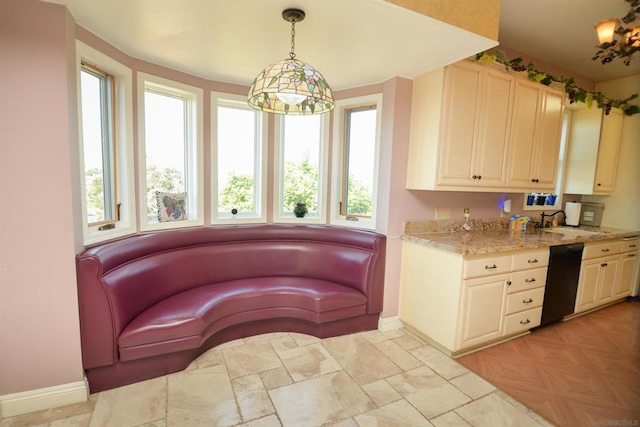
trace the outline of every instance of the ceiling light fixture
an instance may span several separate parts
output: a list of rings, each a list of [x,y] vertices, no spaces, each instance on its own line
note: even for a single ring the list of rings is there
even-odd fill
[[[636,27],[634,23],[640,13],[640,0],[624,0],[632,5],[628,14],[620,19],[613,18],[598,23],[595,27],[599,40],[598,51],[591,60],[599,60],[604,64],[610,63],[617,57],[623,59],[624,64],[628,66],[633,56],[640,48],[640,27]]]
[[[304,11],[297,9],[285,9],[282,13],[283,19],[291,23],[291,50],[289,54],[290,58],[271,65],[260,72],[253,82],[248,95],[248,103],[253,109],[280,114],[291,114],[296,115],[317,114],[330,111],[334,106],[333,94],[331,89],[321,73],[308,64],[295,58],[295,24],[305,18]]]

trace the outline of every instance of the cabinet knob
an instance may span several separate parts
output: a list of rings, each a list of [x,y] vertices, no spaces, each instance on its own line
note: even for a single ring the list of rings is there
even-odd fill
[[[533,302],[533,300],[534,299],[530,298],[527,300],[523,300],[522,303],[524,304],[528,304]]]
[[[481,175],[478,175],[477,178],[478,179],[480,180],[482,178]]]
[[[601,266],[604,267],[608,266],[608,263],[601,263]]]
[[[497,268],[496,264],[494,264],[491,266],[485,265],[485,269],[489,270],[491,269],[495,269]]]
[[[597,183],[597,186],[601,186],[602,184],[601,183]]]
[[[508,281],[506,282],[508,286],[511,286],[512,282],[510,281]]]
[[[474,180],[477,179],[477,175],[473,175],[472,177]]]
[[[525,325],[531,322],[528,318],[526,321],[522,321],[521,319],[520,324]]]

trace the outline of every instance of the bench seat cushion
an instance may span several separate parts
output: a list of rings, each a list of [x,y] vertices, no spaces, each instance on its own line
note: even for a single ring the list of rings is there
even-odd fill
[[[121,360],[131,360],[199,347],[212,334],[245,318],[252,320],[276,317],[288,317],[321,323],[349,316],[366,314],[366,296],[353,288],[323,280],[294,277],[267,277],[236,280],[198,287],[172,296],[148,308],[127,325],[119,336],[118,343]]]

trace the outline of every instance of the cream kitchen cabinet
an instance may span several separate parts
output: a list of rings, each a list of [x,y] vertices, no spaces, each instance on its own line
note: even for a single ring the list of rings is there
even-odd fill
[[[515,76],[497,67],[467,61],[463,61],[418,77],[414,80],[409,157],[407,176],[407,188],[431,190],[458,190],[499,189],[505,186],[507,152]]]
[[[610,194],[614,191],[616,178],[623,119],[623,113],[618,109],[613,108],[607,116],[602,109],[594,107],[586,108],[571,110],[571,123],[567,159],[567,165],[564,192],[574,194]]]
[[[520,334],[540,324],[545,281],[549,255],[548,249],[527,250],[483,255],[465,256],[406,239],[403,246],[399,315],[405,326],[448,354],[455,355]]]
[[[634,291],[639,279],[640,261],[640,238],[630,238],[622,240],[622,252],[620,256],[619,273],[616,288],[614,294],[614,299],[621,299],[632,294]]]
[[[621,240],[598,243],[586,243],[583,252],[575,309],[575,313],[583,312],[611,302],[615,300],[615,291],[618,287],[619,273],[618,268],[620,264],[620,254],[622,251],[623,245]]]
[[[527,188],[535,190],[555,190],[564,108],[564,93],[559,90],[526,80],[517,79],[516,83],[513,115],[511,128],[507,177],[507,187],[514,188]]]

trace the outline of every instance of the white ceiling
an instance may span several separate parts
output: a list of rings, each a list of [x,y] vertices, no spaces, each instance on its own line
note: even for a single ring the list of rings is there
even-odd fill
[[[290,7],[302,8],[307,17],[296,25],[296,56],[321,71],[334,90],[338,90],[382,82],[394,76],[411,78],[437,67],[449,64],[495,45],[493,41],[380,0],[46,0],[66,6],[78,24],[129,55],[208,79],[248,86],[261,69],[270,64],[289,57],[291,25],[281,18],[281,11]],[[598,21],[627,14],[628,8],[624,0],[502,0],[499,40],[501,44],[597,81],[640,72],[640,57],[629,68],[620,63],[603,65],[590,59],[596,51],[597,38],[593,26]]]
[[[599,61],[591,61],[597,50],[598,39],[594,27],[596,23],[611,18],[621,18],[629,12],[630,4],[622,0],[501,0],[501,14],[499,36],[500,44],[591,79],[597,82],[623,76],[640,73],[640,57],[634,58],[629,66],[625,66],[619,58],[611,63],[604,65]]]

